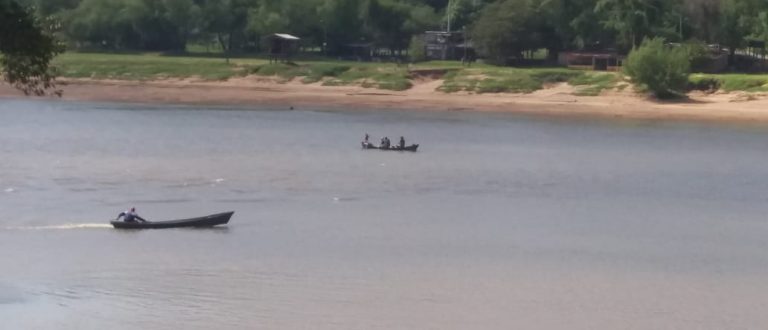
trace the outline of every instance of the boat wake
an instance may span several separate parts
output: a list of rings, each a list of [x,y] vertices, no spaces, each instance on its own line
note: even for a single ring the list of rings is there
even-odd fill
[[[6,227],[7,230],[63,230],[86,229],[105,229],[112,228],[112,225],[108,224],[98,223],[83,223],[81,224],[74,224],[54,225],[32,226]]]

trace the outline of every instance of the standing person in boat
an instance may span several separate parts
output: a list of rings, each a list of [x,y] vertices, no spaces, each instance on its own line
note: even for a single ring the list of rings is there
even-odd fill
[[[369,136],[366,132],[364,139],[364,143],[366,144],[369,144]]]
[[[404,149],[405,147],[405,140],[403,136],[401,136],[400,139],[399,143],[399,147],[400,149]]]
[[[133,207],[129,209],[131,210],[125,211],[120,213],[115,220],[119,220],[122,216],[124,222],[147,222],[147,221],[138,215],[135,211],[135,207]]]

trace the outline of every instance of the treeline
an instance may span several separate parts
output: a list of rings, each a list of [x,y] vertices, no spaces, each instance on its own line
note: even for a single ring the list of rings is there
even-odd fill
[[[764,0],[16,0],[35,8],[40,17],[52,16],[61,22],[61,36],[72,47],[130,50],[183,51],[191,44],[216,45],[226,51],[263,51],[263,37],[273,33],[289,33],[302,37],[302,46],[331,54],[341,54],[348,44],[370,43],[393,54],[403,54],[414,36],[430,30],[466,31],[480,55],[498,62],[544,49],[552,56],[565,49],[615,48],[626,52],[649,37],[662,37],[669,42],[683,42],[693,40],[709,44],[720,44],[734,52],[752,41],[768,41],[768,1]]]
[[[321,50],[332,54],[341,52],[344,45],[355,43],[370,43],[397,52],[407,49],[411,36],[429,29],[441,28],[441,15],[448,4],[446,0],[198,0],[17,0],[34,7],[40,16],[53,16],[62,23],[61,36],[71,47],[167,51],[185,50],[188,44],[208,45],[214,43],[221,49],[229,51],[263,51],[263,36],[275,33],[290,33],[302,38],[302,46]]]
[[[739,49],[748,45],[749,41],[768,41],[768,1],[764,0],[544,0],[499,0],[485,6],[472,23],[472,29],[478,50],[487,57],[498,60],[511,56],[522,56],[525,52],[546,48],[553,57],[562,49],[597,49],[614,48],[626,52],[639,45],[646,39],[662,38],[668,42],[688,42],[702,44],[717,44],[729,49],[732,55]]]

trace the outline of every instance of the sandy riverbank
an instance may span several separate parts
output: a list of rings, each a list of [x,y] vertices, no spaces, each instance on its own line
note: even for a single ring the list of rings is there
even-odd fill
[[[594,116],[647,119],[734,121],[768,121],[768,95],[749,96],[737,93],[692,94],[690,100],[685,102],[661,103],[636,94],[627,89],[621,92],[612,91],[596,97],[573,95],[573,88],[565,84],[556,85],[530,94],[471,94],[463,93],[447,94],[436,90],[443,82],[439,80],[414,81],[414,87],[406,91],[398,92],[350,86],[331,87],[318,84],[303,84],[299,82],[279,83],[269,78],[250,76],[226,81],[174,80],[161,80],[148,82],[75,79],[63,80],[61,86],[64,91],[63,100],[82,101],[221,105],[249,106],[272,105],[301,107],[306,106],[339,107],[349,108],[414,109],[445,111],[484,111],[569,116]],[[18,98],[24,95],[5,84],[0,84],[0,98]]]

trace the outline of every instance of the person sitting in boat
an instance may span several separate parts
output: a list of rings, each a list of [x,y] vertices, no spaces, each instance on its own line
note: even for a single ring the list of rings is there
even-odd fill
[[[381,147],[386,149],[390,148],[391,143],[387,136],[382,139]]]
[[[405,147],[405,141],[403,136],[401,136],[400,139],[399,143],[399,147],[400,149],[404,149]]]
[[[135,207],[132,207],[130,210],[126,211],[120,213],[115,220],[119,220],[122,216],[124,222],[136,222],[138,221],[143,222],[147,222],[147,221],[138,215],[135,210]]]

